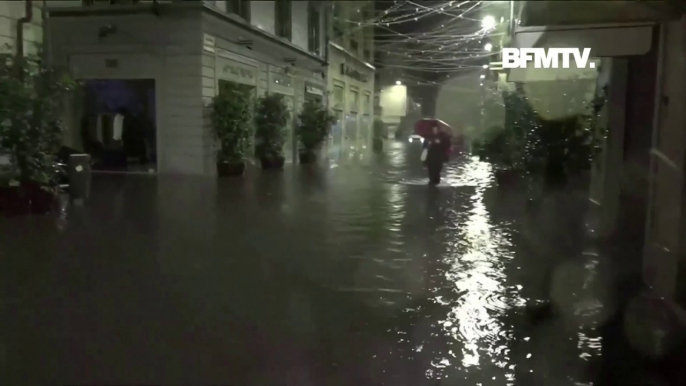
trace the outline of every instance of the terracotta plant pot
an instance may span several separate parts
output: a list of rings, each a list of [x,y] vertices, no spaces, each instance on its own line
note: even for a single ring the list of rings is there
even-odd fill
[[[316,155],[314,152],[310,151],[304,151],[299,153],[299,159],[301,164],[312,164],[316,162]]]
[[[281,156],[277,156],[279,157],[263,157],[260,159],[262,168],[265,169],[283,169],[285,162],[285,157]]]
[[[51,212],[57,202],[57,192],[54,190],[49,190],[37,184],[28,184],[24,187],[26,196],[28,197],[31,207],[31,213],[36,214],[45,214]]]
[[[16,216],[32,214],[45,214],[50,212],[54,207],[57,201],[57,197],[56,192],[47,190],[35,183],[27,183],[19,187],[10,186],[0,187],[0,214],[7,216]]]
[[[245,168],[245,163],[236,163],[232,164],[228,163],[217,163],[217,173],[218,177],[223,177],[242,176],[244,172]]]

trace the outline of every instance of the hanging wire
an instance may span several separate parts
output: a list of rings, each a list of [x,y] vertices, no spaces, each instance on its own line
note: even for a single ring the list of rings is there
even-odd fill
[[[434,2],[430,5],[412,1],[399,1],[388,8],[366,18],[346,19],[335,17],[335,22],[354,25],[354,28],[345,28],[348,36],[354,38],[370,28],[375,28],[377,32],[373,39],[377,62],[381,67],[432,73],[456,73],[475,70],[482,66],[477,63],[500,53],[485,51],[484,46],[490,39],[504,35],[492,29],[487,29],[480,25],[479,19],[475,18],[477,12],[481,12],[491,6],[492,2],[472,1],[456,1]],[[426,28],[430,21],[435,21],[436,25]],[[418,29],[411,30],[416,24]],[[366,11],[362,16],[369,16]]]

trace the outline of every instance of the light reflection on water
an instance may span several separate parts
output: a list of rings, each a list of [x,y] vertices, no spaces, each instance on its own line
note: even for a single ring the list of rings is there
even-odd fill
[[[457,174],[452,169],[448,174],[447,183],[457,186],[475,186],[474,194],[469,198],[471,209],[466,213],[455,213],[458,232],[448,247],[444,260],[449,268],[445,273],[445,279],[454,285],[454,291],[462,295],[447,304],[450,310],[442,324],[443,330],[461,349],[462,356],[457,358],[465,369],[473,367],[484,368],[487,361],[500,368],[507,368],[510,360],[501,337],[509,334],[508,329],[497,317],[514,305],[523,303],[516,288],[507,292],[504,284],[505,276],[503,265],[505,261],[512,259],[512,253],[507,248],[508,244],[506,230],[500,229],[492,224],[484,200],[484,193],[491,183],[491,168],[489,164],[471,158]],[[446,368],[443,364],[450,363],[450,358],[442,358],[432,362],[437,370]],[[507,379],[512,379],[514,375],[506,370],[503,375]]]

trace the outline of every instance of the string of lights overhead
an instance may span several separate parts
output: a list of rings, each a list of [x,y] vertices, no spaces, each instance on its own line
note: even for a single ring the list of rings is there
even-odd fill
[[[479,19],[479,15],[486,12],[494,2],[470,1],[453,1],[422,3],[411,1],[397,1],[386,10],[379,10],[372,14],[358,10],[359,17],[351,19],[335,18],[335,22],[353,24],[354,28],[346,28],[351,37],[373,27],[376,32],[373,40],[377,63],[380,67],[442,74],[459,73],[480,68],[487,59],[500,53],[493,51],[493,45],[490,41],[504,34],[496,29],[499,23],[492,15]]]

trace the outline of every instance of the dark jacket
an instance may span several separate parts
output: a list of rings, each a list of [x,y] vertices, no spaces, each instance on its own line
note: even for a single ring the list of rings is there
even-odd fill
[[[424,147],[428,149],[426,162],[429,164],[438,164],[446,162],[448,158],[451,146],[450,137],[446,134],[440,133],[434,136],[427,137],[424,142]]]

